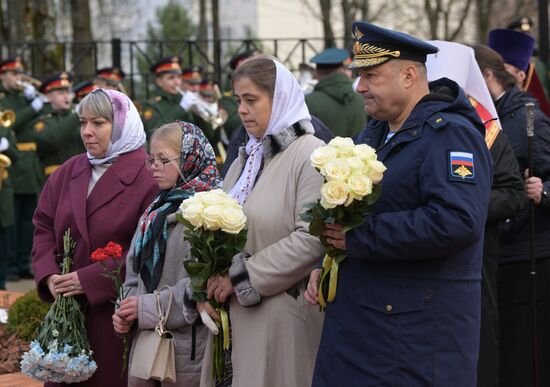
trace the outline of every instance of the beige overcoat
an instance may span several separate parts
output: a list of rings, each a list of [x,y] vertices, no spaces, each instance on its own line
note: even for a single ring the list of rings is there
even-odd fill
[[[260,303],[251,307],[242,307],[234,294],[231,299],[230,314],[232,330],[233,387],[299,387],[310,386],[322,327],[323,315],[317,306],[312,306],[303,298],[309,274],[322,258],[323,248],[318,238],[308,234],[308,224],[300,219],[305,204],[318,200],[322,183],[321,175],[310,165],[309,158],[313,150],[325,143],[310,134],[313,130],[307,125],[302,124],[302,129],[294,127],[267,138],[268,143],[264,145],[264,164],[263,169],[244,205],[244,210],[248,220],[248,237],[245,249],[252,256],[245,262],[251,285],[263,297]],[[232,165],[224,182],[224,190],[229,191],[237,181],[244,165],[246,154],[242,152]],[[208,338],[201,380],[201,386],[213,386],[211,377],[212,337]]]

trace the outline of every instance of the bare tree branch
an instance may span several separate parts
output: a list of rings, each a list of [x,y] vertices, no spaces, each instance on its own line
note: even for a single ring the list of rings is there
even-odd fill
[[[455,40],[463,28],[465,22],[467,18],[472,2],[472,0],[468,0],[462,9],[462,10],[458,19],[458,24],[454,31],[452,33],[448,34],[446,32],[445,38],[446,40],[453,41]],[[452,1],[449,2],[448,14],[451,14],[450,10],[451,8]],[[446,24],[448,23],[448,19],[447,17]],[[445,30],[448,30],[447,26]]]

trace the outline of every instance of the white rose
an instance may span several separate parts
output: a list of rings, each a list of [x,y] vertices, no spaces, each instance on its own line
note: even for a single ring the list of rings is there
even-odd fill
[[[345,203],[348,197],[349,191],[349,187],[344,181],[334,180],[326,182],[321,188],[321,205],[325,208],[329,209]]]
[[[356,156],[360,158],[364,161],[375,160],[377,159],[377,157],[375,149],[365,144],[359,144],[354,147],[353,154]]]
[[[366,176],[362,174],[355,174],[348,177],[347,183],[349,187],[350,193],[350,197],[353,197],[355,199],[361,199],[372,192],[373,182]]]
[[[228,195],[220,189],[215,190],[207,191],[200,192],[194,195],[203,202],[205,206],[208,206],[218,204],[227,200]]]
[[[193,226],[197,228],[203,225],[202,213],[204,208],[201,202],[198,200],[190,201],[192,200],[188,199],[181,203],[183,204],[179,207],[181,208],[183,217],[193,225]],[[184,203],[188,201],[190,203]]]
[[[364,173],[366,169],[366,165],[362,160],[362,159],[356,156],[352,156],[352,157],[345,158],[347,163],[350,167],[352,173]]]
[[[315,149],[310,156],[310,160],[313,167],[320,169],[322,169],[327,162],[337,157],[337,149],[327,146],[323,146]]]
[[[214,231],[221,228],[221,218],[224,207],[220,205],[211,205],[206,207],[202,213],[203,224],[206,229]]]
[[[350,174],[351,173],[351,169],[345,159],[338,158],[329,161],[320,172],[325,176],[327,181],[338,180],[345,181]]]
[[[336,148],[339,157],[345,156],[349,156],[353,155],[354,147],[355,146],[352,139],[347,137],[336,137],[330,141],[328,145],[330,147]]]
[[[374,184],[378,183],[382,180],[384,172],[385,172],[387,168],[386,168],[382,162],[375,160],[371,160],[369,161],[368,162],[368,170],[367,174]]]
[[[221,217],[221,227],[222,231],[233,234],[238,234],[244,227],[246,223],[246,217],[243,212],[241,208],[227,207],[223,209]]]

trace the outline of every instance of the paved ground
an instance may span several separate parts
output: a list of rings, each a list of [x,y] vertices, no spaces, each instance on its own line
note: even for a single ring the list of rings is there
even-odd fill
[[[11,291],[20,292],[26,292],[36,287],[35,286],[34,280],[28,279],[23,279],[25,280],[21,280],[14,282],[7,282],[6,285],[7,290]]]

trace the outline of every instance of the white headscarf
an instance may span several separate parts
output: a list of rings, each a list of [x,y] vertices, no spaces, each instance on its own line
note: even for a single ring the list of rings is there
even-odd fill
[[[271,57],[276,67],[276,79],[270,120],[265,135],[260,139],[251,136],[246,146],[246,151],[249,156],[246,161],[244,169],[240,177],[237,182],[231,190],[229,194],[241,204],[243,204],[251,192],[260,169],[262,161],[265,140],[267,136],[288,128],[294,124],[302,120],[311,120],[302,89],[293,74],[282,64]]]
[[[439,48],[439,51],[433,55],[428,55],[426,64],[428,81],[432,81],[444,77],[446,77],[454,81],[464,90],[467,95],[472,97],[478,102],[483,105],[496,121],[497,125],[501,127],[496,109],[481,71],[475,58],[474,50],[470,47],[455,42],[439,41],[436,40],[427,42]]]
[[[96,89],[91,93],[104,92],[108,96],[111,102],[113,113],[112,131],[110,143],[107,151],[103,158],[96,158],[87,151],[87,155],[89,162],[93,165],[97,165],[109,163],[115,160],[119,155],[133,151],[143,146],[146,140],[144,128],[139,114],[133,102],[124,94],[118,91],[105,89]],[[76,110],[80,115],[80,106]]]

